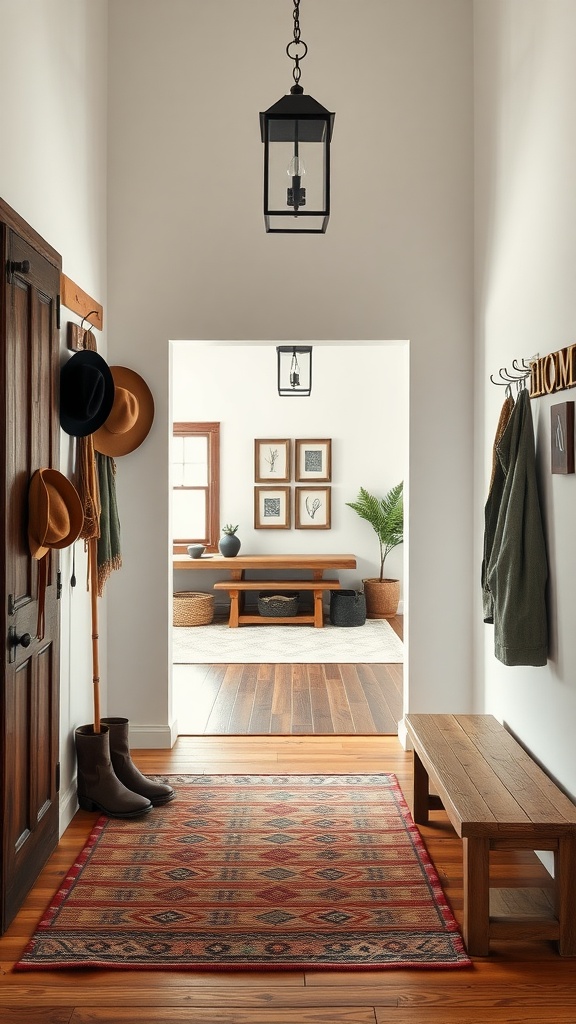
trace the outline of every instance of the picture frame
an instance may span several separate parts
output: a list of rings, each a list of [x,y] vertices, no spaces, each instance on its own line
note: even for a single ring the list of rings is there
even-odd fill
[[[259,486],[254,488],[254,529],[291,529],[291,511],[290,496],[291,490],[289,486],[279,486],[273,487]]]
[[[331,529],[331,487],[311,486],[295,487],[295,523],[296,529]]]
[[[281,483],[291,481],[291,439],[255,439],[254,446],[254,475],[256,483],[275,482]]]
[[[570,474],[575,472],[574,431],[574,401],[569,401],[551,406],[551,473],[556,474]]]
[[[300,482],[312,481],[327,482],[331,481],[332,466],[331,449],[331,439],[295,439],[295,481]]]

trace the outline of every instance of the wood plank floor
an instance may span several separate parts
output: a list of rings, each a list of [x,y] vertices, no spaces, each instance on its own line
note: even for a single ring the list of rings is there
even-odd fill
[[[403,713],[403,664],[311,664],[179,665],[173,667],[174,700],[180,735],[395,735]],[[403,616],[397,616],[389,620],[398,635],[403,638]]]
[[[84,844],[95,816],[79,811],[13,924],[0,942],[0,1021],[4,1024],[190,1024],[467,1024],[576,1024],[576,959],[561,959],[550,942],[496,942],[489,957],[475,960],[471,970],[310,971],[264,972],[152,972],[82,971],[12,973],[12,968],[49,900]],[[411,802],[411,756],[402,750],[397,737],[324,736],[252,737],[181,737],[172,751],[134,751],[134,758],[144,772],[201,772],[284,773],[393,771]],[[421,830],[457,918],[462,910],[462,874],[461,845],[442,811],[436,813],[432,824]],[[535,885],[544,891],[547,875],[532,853],[498,855],[496,863],[499,879],[512,887]]]

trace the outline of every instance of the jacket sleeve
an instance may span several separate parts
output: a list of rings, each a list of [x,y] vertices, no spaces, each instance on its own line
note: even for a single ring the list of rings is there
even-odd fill
[[[499,507],[501,503],[505,480],[505,476],[498,455],[498,446],[510,419],[514,405],[514,400],[510,397],[505,399],[500,414],[493,446],[491,479],[484,514],[484,539],[481,578],[483,602],[483,622],[494,623],[493,597],[487,579],[487,571],[490,560],[497,524]]]

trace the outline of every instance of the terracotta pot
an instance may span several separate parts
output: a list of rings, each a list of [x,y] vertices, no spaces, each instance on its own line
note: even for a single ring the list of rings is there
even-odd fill
[[[367,617],[371,619],[393,617],[397,612],[400,596],[400,581],[396,579],[385,579],[381,581],[377,578],[363,579],[364,591],[366,598]]]

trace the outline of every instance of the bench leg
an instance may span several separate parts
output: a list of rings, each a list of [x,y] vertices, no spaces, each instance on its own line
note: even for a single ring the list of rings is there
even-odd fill
[[[413,818],[415,822],[420,825],[427,825],[429,822],[429,780],[428,775],[416,751],[413,751]]]
[[[558,849],[555,853],[555,882],[556,914],[559,924],[559,953],[564,956],[576,957],[576,890],[573,882],[576,877],[576,840],[572,837],[560,837],[558,844]]]
[[[313,590],[314,604],[314,628],[322,628],[324,623],[323,616],[323,602],[322,598],[323,594],[322,590]]]
[[[490,845],[488,839],[478,838],[463,838],[464,929],[464,940],[470,956],[487,956],[489,952],[489,853]]]
[[[230,612],[228,625],[233,628],[239,626],[239,590],[230,590]]]

